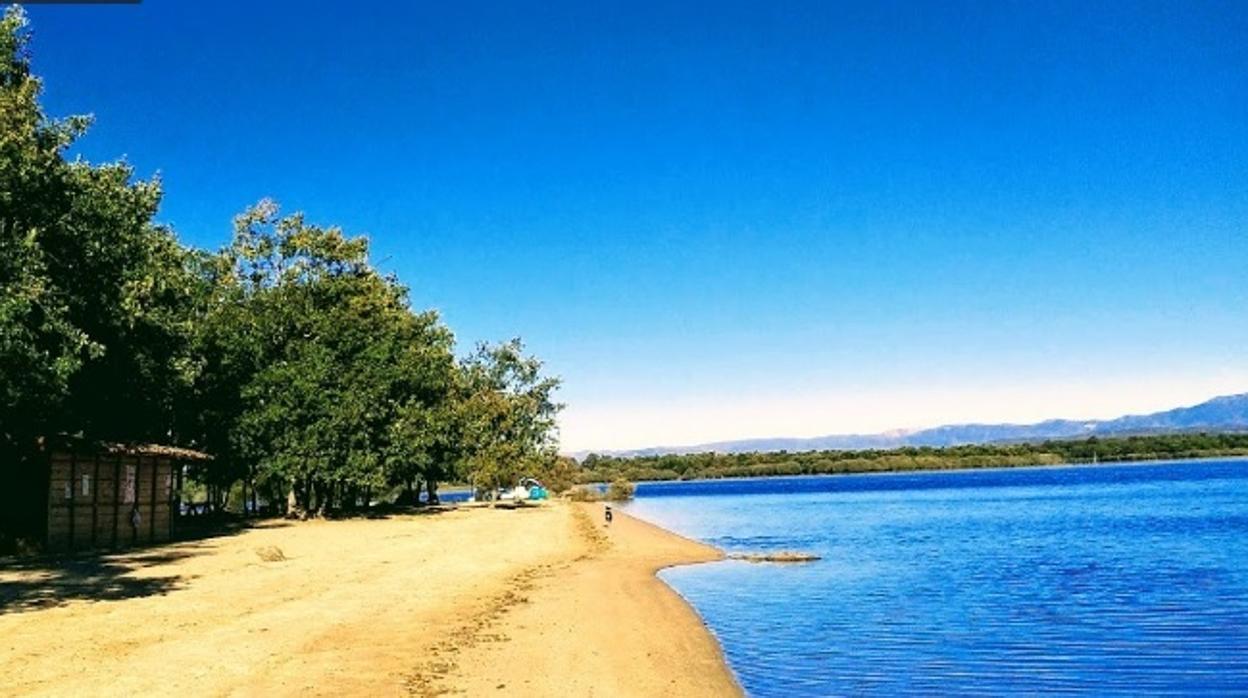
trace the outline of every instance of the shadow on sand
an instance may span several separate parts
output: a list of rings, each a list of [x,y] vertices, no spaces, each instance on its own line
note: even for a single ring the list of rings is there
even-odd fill
[[[164,544],[118,551],[98,550],[73,553],[24,556],[0,556],[0,615],[51,608],[73,601],[112,601],[167,594],[184,586],[189,579],[183,575],[150,575],[142,573],[152,568],[208,553],[212,550],[210,540],[236,535],[252,527],[254,522],[238,518],[190,518],[180,522],[174,541]],[[263,522],[267,527],[291,525],[287,522],[268,520]]]
[[[249,519],[233,516],[185,517],[179,522],[175,540],[165,544],[120,551],[87,551],[70,554],[26,556],[0,556],[0,615],[52,608],[73,601],[112,601],[161,595],[180,589],[191,580],[184,575],[150,575],[142,573],[152,568],[208,553],[213,549],[212,540],[239,534],[257,526],[270,528],[294,525],[293,521],[272,518]],[[331,513],[326,519],[386,519],[394,516],[435,515],[455,509],[454,505],[420,506],[386,506],[354,511]]]
[[[382,520],[397,516],[412,516],[435,515],[453,511],[458,507],[454,504],[442,504],[400,505],[380,504],[367,508],[351,509],[327,512],[324,518],[331,520],[342,520],[359,519]]]
[[[123,553],[99,556],[10,558],[0,561],[0,615],[54,607],[74,600],[111,601],[164,594],[176,589],[182,584],[180,575],[139,577],[133,575],[144,568],[176,561],[197,554],[192,550],[166,550],[135,553]]]

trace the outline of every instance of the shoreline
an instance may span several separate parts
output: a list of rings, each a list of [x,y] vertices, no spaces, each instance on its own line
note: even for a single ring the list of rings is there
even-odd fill
[[[95,556],[32,559],[0,558],[0,635],[22,640],[0,645],[0,663],[7,676],[3,695],[84,695],[186,692],[210,695],[489,695],[718,696],[743,694],[714,636],[685,599],[655,575],[664,567],[722,560],[722,551],[619,512],[609,530],[603,526],[601,505],[556,502],[517,510],[459,508],[376,518],[297,522],[270,520],[221,536]],[[283,559],[264,559],[268,548],[278,548]]]
[[[692,696],[740,696],[744,694],[714,635],[688,601],[657,576],[660,569],[725,560],[724,552],[712,546],[692,540],[617,510],[611,526],[602,524],[602,504],[569,503],[555,505],[570,509],[586,548],[573,562],[526,581],[521,602],[506,609],[497,620],[455,648],[453,664],[432,681],[421,681],[429,696],[447,690],[466,695],[480,695],[497,690],[519,695]],[[518,671],[482,672],[481,668],[519,667]]]

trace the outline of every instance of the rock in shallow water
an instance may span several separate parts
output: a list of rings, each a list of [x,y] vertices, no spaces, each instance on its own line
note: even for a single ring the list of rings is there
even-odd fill
[[[728,559],[741,560],[754,563],[770,562],[781,563],[800,563],[816,561],[822,558],[817,555],[794,551],[779,551],[768,553],[734,554],[729,555]]]

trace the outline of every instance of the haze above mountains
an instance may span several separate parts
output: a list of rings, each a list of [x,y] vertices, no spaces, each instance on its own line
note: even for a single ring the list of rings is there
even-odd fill
[[[734,440],[670,447],[662,446],[628,450],[578,452],[573,455],[579,459],[591,452],[621,457],[710,452],[729,453],[786,451],[884,449],[908,446],[926,446],[937,447],[970,444],[1035,441],[1148,434],[1191,431],[1248,431],[1248,393],[1217,397],[1193,406],[1140,415],[1129,415],[1107,420],[1085,420],[1053,419],[1031,424],[956,424],[911,431],[898,430],[874,434],[851,434],[798,438],[775,437]]]

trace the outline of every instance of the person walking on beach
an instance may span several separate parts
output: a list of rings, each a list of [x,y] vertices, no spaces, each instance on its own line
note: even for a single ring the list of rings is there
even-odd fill
[[[604,505],[604,513],[605,523],[608,527],[611,523],[613,518],[612,510],[610,505]]]

